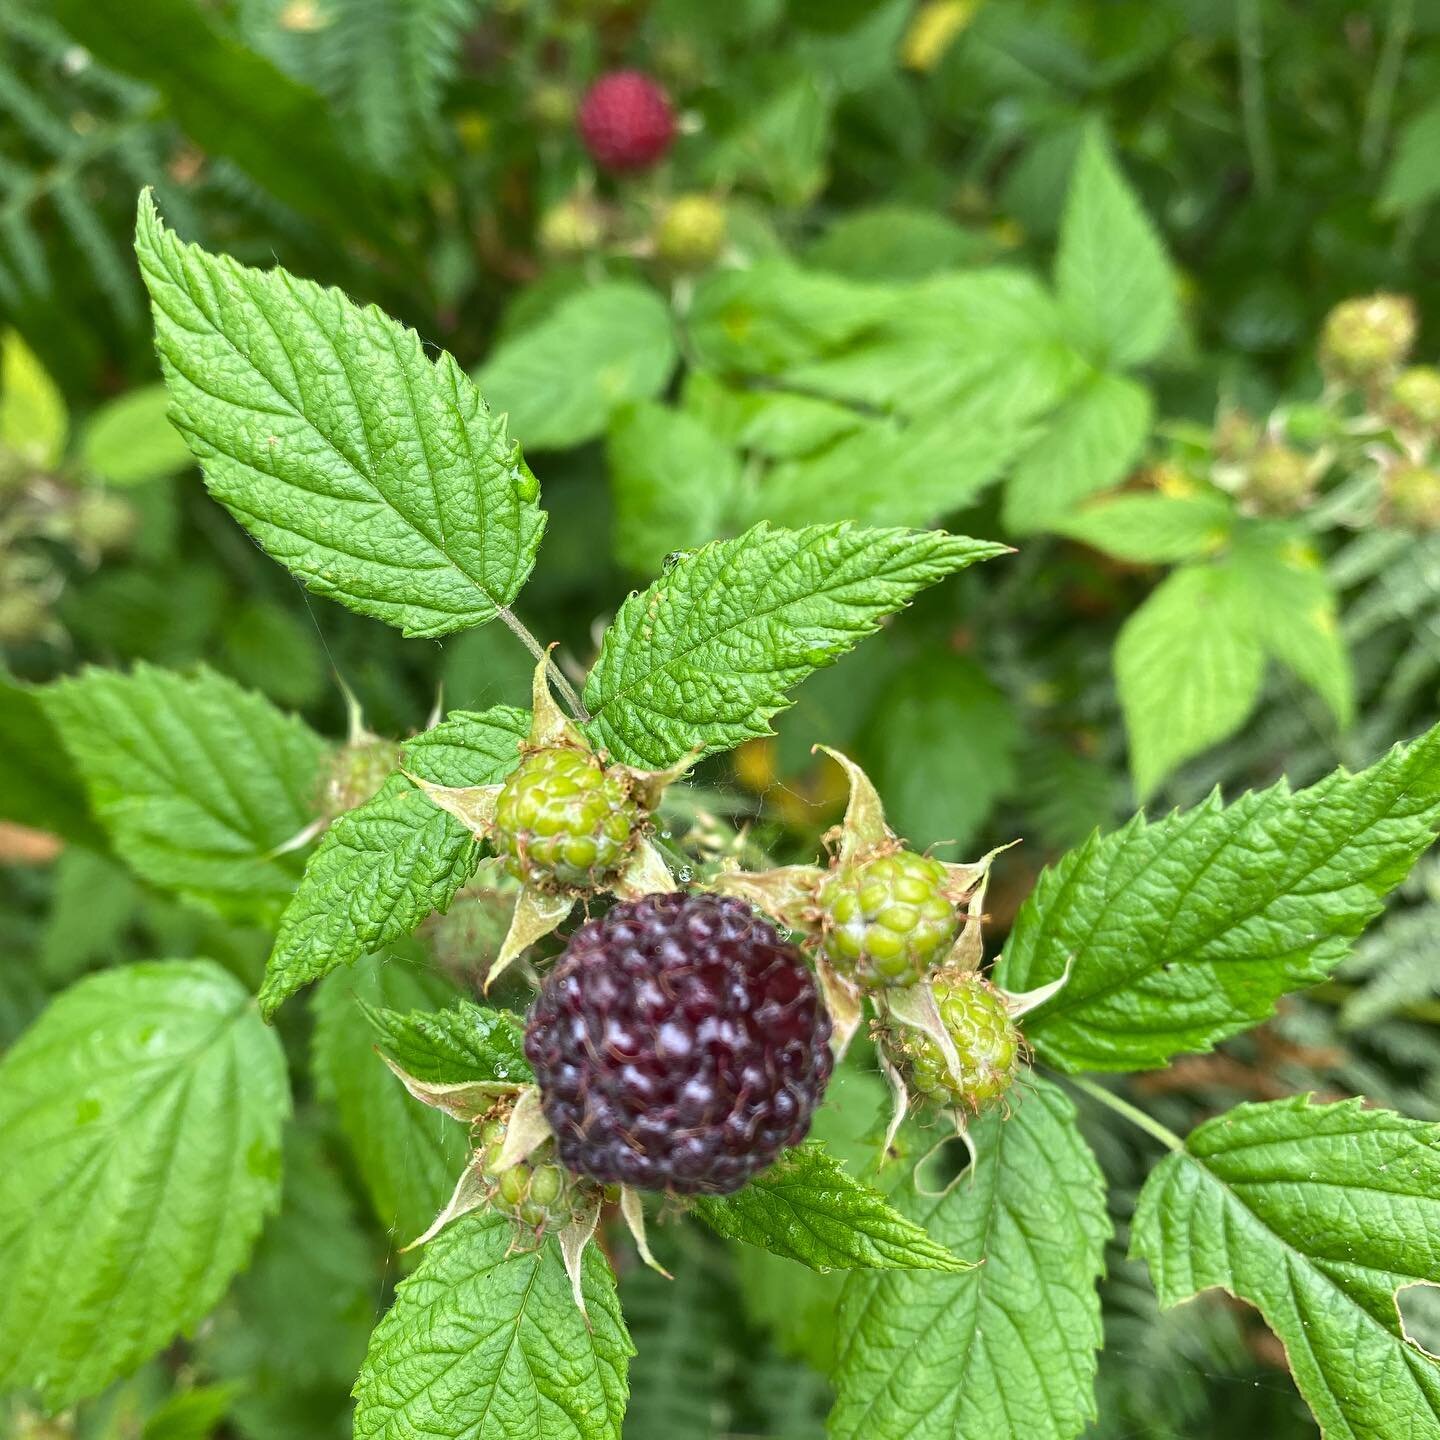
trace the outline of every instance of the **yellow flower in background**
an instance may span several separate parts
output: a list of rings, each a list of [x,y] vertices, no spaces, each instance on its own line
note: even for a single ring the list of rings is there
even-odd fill
[[[927,0],[917,11],[902,42],[901,59],[907,68],[927,73],[935,67],[958,35],[969,25],[980,8],[984,0]]]

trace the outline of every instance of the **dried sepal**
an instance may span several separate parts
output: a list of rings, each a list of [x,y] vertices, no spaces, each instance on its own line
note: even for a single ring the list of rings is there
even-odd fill
[[[873,784],[860,766],[839,751],[823,745],[816,745],[812,751],[826,754],[845,770],[850,786],[850,793],[846,811],[839,832],[837,861],[842,864],[894,844],[894,836],[885,822],[883,804]]]
[[[655,1258],[649,1247],[642,1199],[640,1193],[630,1186],[621,1186],[619,1208],[643,1262],[649,1267],[668,1279],[674,1278]]]
[[[613,887],[613,892],[622,900],[633,900],[649,894],[670,893],[676,889],[675,881],[663,856],[653,842],[642,838],[636,846],[635,851],[624,871]]]
[[[454,816],[479,839],[487,838],[493,828],[497,802],[502,786],[498,784],[469,787],[446,787],[427,780],[411,772],[402,769],[401,773],[439,808]]]
[[[1068,958],[1062,975],[1053,981],[1025,992],[1010,992],[994,986],[1004,1003],[1012,1019],[1017,1019],[1047,1003],[1067,984],[1074,966],[1074,956]]]
[[[625,777],[632,794],[647,813],[653,813],[658,809],[667,788],[682,779],[689,772],[700,757],[701,751],[698,747],[672,766],[660,771],[644,770],[620,764],[612,764],[609,768]]]
[[[570,914],[575,902],[571,894],[553,892],[526,885],[521,889],[507,934],[499,952],[485,977],[484,988],[487,992],[493,983],[528,947],[556,930]]]
[[[400,1253],[407,1253],[429,1242],[453,1221],[483,1206],[489,1198],[490,1186],[483,1173],[483,1154],[477,1150],[472,1155],[455,1188],[450,1199],[425,1232],[403,1247]]]
[[[599,1197],[594,1197],[583,1205],[568,1224],[559,1231],[557,1237],[564,1265],[571,1284],[573,1298],[578,1309],[589,1326],[589,1318],[584,1299],[582,1263],[584,1250],[595,1234],[600,1216],[601,1204]]]
[[[889,1057],[884,1047],[877,1044],[876,1055],[878,1064],[890,1090],[892,1101],[892,1111],[882,1145],[882,1155],[889,1157],[895,1140],[908,1113],[910,1104],[908,1088],[902,1073]]]
[[[883,1016],[898,1024],[921,1032],[936,1045],[957,1085],[963,1084],[963,1070],[953,1039],[944,1025],[933,989],[927,982],[884,992],[874,997],[877,1008]]]
[[[826,957],[820,956],[814,965],[823,1000],[832,1023],[831,1050],[836,1065],[842,1060],[863,1018],[863,991],[851,981],[839,975]]]
[[[553,1137],[553,1131],[543,1112],[539,1089],[534,1086],[527,1086],[520,1091],[506,1124],[504,1141],[492,1167],[494,1173],[499,1174],[524,1161],[542,1144]]]
[[[532,676],[532,722],[527,744],[533,749],[569,743],[585,750],[590,749],[582,734],[556,701],[550,683],[551,654],[557,646],[552,643],[538,661]]]
[[[716,891],[743,899],[791,928],[806,929],[812,922],[816,894],[826,872],[817,866],[793,865],[760,872],[732,870],[721,873],[712,883]]]
[[[409,1073],[377,1046],[376,1051],[387,1066],[400,1080],[410,1094],[422,1103],[467,1123],[475,1120],[493,1108],[496,1100],[518,1093],[523,1087],[517,1083],[501,1081],[470,1081],[451,1083],[440,1083],[421,1080]]]
[[[1019,841],[990,850],[978,861],[968,865],[947,864],[945,868],[953,878],[954,892],[946,891],[956,903],[964,905],[964,915],[956,940],[940,968],[950,970],[977,971],[983,960],[982,928],[984,919],[984,903],[994,859]]]

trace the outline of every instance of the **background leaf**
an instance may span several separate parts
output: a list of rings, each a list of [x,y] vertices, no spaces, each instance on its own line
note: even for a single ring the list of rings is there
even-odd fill
[[[112,485],[136,485],[173,474],[193,464],[189,448],[168,417],[168,392],[162,384],[138,388],[101,406],[88,419],[81,434],[80,457],[84,464]]]
[[[1396,1301],[1397,1289],[1415,1283],[1440,1283],[1432,1239],[1440,1225],[1440,1140],[1435,1127],[1351,1101],[1321,1107],[1302,1097],[1240,1106],[1203,1124],[1153,1172],[1142,1193],[1133,1231],[1132,1253],[1147,1260],[1162,1305],[1173,1306],[1213,1286],[1255,1305],[1283,1344],[1297,1384],[1327,1436],[1366,1440],[1433,1433],[1440,1427],[1440,1363],[1405,1337]]]
[[[443,1084],[477,1081],[512,1080],[520,1084],[533,1078],[523,1050],[524,1026],[511,1012],[482,1007],[464,999],[442,1010],[402,1012],[358,1003],[370,1025],[377,1048],[417,1080]]]
[[[263,1027],[244,988],[211,961],[170,961],[122,967],[91,977],[60,996],[0,1063],[0,1140],[8,1160],[0,1177],[0,1248],[6,1279],[0,1299],[0,1386],[33,1386],[56,1408],[97,1392],[204,1317],[245,1262],[265,1215],[279,1203],[281,1126],[290,1108],[284,1058],[277,1038]]]

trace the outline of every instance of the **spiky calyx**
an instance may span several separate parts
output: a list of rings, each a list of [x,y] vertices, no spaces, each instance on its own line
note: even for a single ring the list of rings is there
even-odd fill
[[[1291,514],[1302,508],[1309,497],[1313,487],[1310,459],[1305,453],[1277,441],[1268,441],[1256,452],[1246,468],[1245,495],[1265,514],[1278,516]]]
[[[1416,336],[1417,322],[1414,304],[1408,297],[1385,293],[1347,300],[1334,307],[1325,321],[1320,347],[1321,362],[1326,371],[1340,379],[1362,383],[1378,379],[1400,365],[1408,354]]]
[[[477,1161],[482,1179],[489,1186],[489,1205],[526,1227],[538,1231],[563,1226],[572,1218],[578,1197],[574,1181],[556,1157],[553,1142],[545,1142],[524,1159],[501,1170],[497,1168],[504,1145],[507,1127],[504,1118],[496,1116],[483,1124],[477,1137]]]
[[[700,270],[712,265],[721,255],[726,242],[727,218],[725,205],[713,195],[697,193],[677,197],[665,210],[655,234],[655,251],[658,259],[677,270]]]
[[[960,917],[953,901],[947,895],[948,873],[941,862],[910,851],[898,850],[855,862],[843,863],[832,871],[821,886],[818,899],[822,950],[839,974],[869,989],[914,985],[943,960],[957,933]]]
[[[933,1039],[912,1027],[888,1029],[885,1038],[886,1051],[914,1090],[932,1102],[977,1112],[996,1101],[1011,1088],[1020,1067],[1022,1041],[1010,1007],[998,989],[976,972],[940,972],[930,983],[945,1030],[952,1040],[960,1068],[954,1071]]]
[[[830,1025],[811,974],[797,952],[743,902],[710,894],[670,893],[624,903],[574,932],[562,958],[547,975],[528,1019],[525,1048],[561,1159],[570,1170],[602,1183],[692,1194],[732,1193],[804,1137],[831,1072]]]
[[[531,750],[504,784],[497,797],[492,841],[510,873],[524,883],[551,890],[599,889],[618,877],[629,858],[643,814],[623,776],[607,768],[599,756],[567,743]]]
[[[1391,472],[1387,478],[1385,492],[1390,521],[1401,528],[1422,534],[1440,530],[1440,471],[1425,465],[1402,465]]]
[[[578,127],[583,143],[595,162],[607,171],[632,172],[649,169],[667,154],[676,133],[676,120],[665,89],[649,75],[633,70],[620,70],[602,76],[587,90],[578,113]]]

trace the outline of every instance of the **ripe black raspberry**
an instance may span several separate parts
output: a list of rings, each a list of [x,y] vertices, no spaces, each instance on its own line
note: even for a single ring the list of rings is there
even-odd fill
[[[600,167],[617,172],[646,170],[658,162],[670,148],[676,129],[674,114],[664,89],[651,77],[639,71],[625,70],[605,74],[592,85],[584,97],[578,115],[578,128],[586,148]]]
[[[525,1046],[562,1159],[571,1170],[604,1182],[687,1193],[723,1194],[734,1191],[804,1137],[831,1072],[830,1021],[800,955],[742,901],[708,894],[664,894],[618,905],[602,918],[580,927],[547,977],[529,1015]]]

